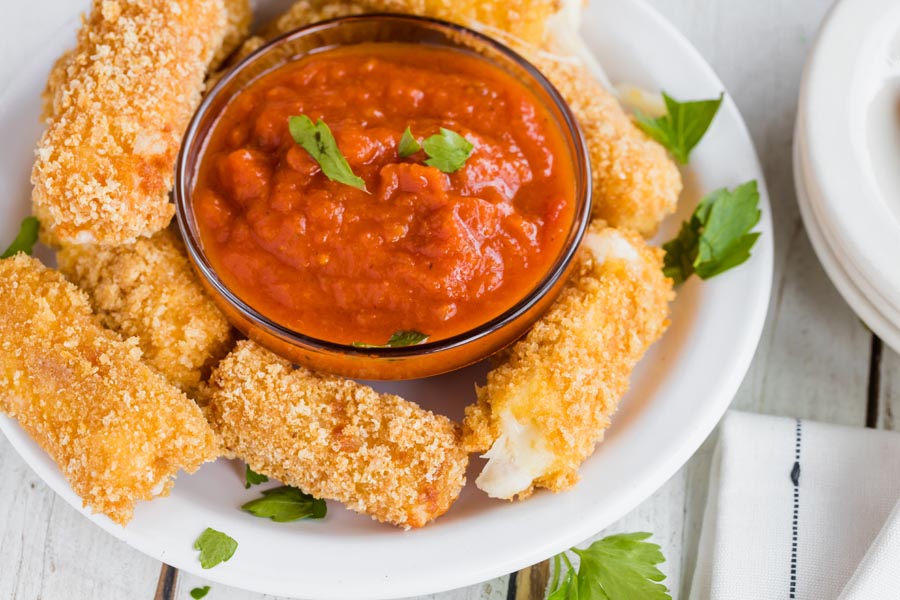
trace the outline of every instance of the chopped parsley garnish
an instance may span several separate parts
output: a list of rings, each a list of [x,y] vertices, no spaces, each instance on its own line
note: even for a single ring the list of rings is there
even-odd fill
[[[474,148],[473,144],[465,138],[454,131],[444,128],[440,128],[440,133],[430,136],[423,141],[422,145],[429,158],[424,162],[428,165],[435,167],[446,173],[452,173],[460,169],[465,163]]]
[[[190,595],[193,599],[198,600],[205,597],[210,590],[210,586],[207,585],[202,587],[194,588],[190,591]]]
[[[241,508],[259,517],[268,518],[276,522],[288,522],[306,518],[321,519],[325,517],[327,510],[325,501],[311,496],[295,488],[287,486],[262,491],[263,497],[244,504]]]
[[[555,573],[547,600],[610,600],[631,599],[652,600],[672,600],[667,589],[661,582],[667,577],[655,566],[666,561],[658,545],[643,541],[650,537],[651,533],[631,533],[609,536],[593,543],[586,549],[570,549],[581,558],[577,572],[564,552],[554,558]],[[566,572],[560,581],[560,555],[565,562]]]
[[[407,157],[419,151],[422,147],[413,135],[409,127],[407,127],[403,133],[399,142],[398,153],[400,157]]]
[[[688,163],[690,151],[699,143],[711,124],[724,98],[724,93],[716,99],[680,102],[663,92],[662,94],[667,110],[667,114],[658,118],[650,118],[637,111],[636,116],[636,123],[642,130],[669,150],[676,160],[683,164]]]
[[[693,272],[703,279],[708,279],[745,262],[751,256],[750,251],[760,234],[749,232],[759,221],[762,212],[758,209],[759,195],[756,181],[752,180],[739,186],[732,191],[722,188],[711,193],[698,204],[690,220],[683,222],[677,237],[662,246],[666,253],[664,260],[664,273],[678,284],[684,282]]]
[[[249,489],[252,485],[258,485],[269,481],[268,477],[265,475],[257,473],[252,470],[249,465],[246,465],[245,476],[245,489]]]
[[[324,175],[330,180],[339,182],[367,192],[364,180],[354,174],[346,159],[339,149],[331,131],[327,125],[320,119],[314,124],[310,118],[305,115],[289,117],[289,130],[295,142],[305,149],[320,166]]]
[[[233,555],[238,545],[236,541],[226,534],[208,527],[197,539],[194,544],[194,549],[200,551],[199,559],[203,569],[209,569],[221,563],[229,560]]]
[[[387,343],[382,345],[359,342],[353,342],[352,346],[361,348],[377,348],[400,347],[405,347],[420,344],[428,340],[429,335],[413,330],[398,330],[390,337]]]
[[[32,255],[33,247],[38,240],[39,226],[39,222],[37,218],[33,216],[28,216],[21,223],[19,232],[14,240],[4,252],[0,255],[0,259],[8,258],[20,252],[23,252],[28,255]]]

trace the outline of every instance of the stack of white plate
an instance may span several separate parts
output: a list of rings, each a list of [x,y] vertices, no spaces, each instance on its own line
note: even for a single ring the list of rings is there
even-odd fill
[[[867,325],[895,350],[900,351],[900,0],[841,0],[828,15],[806,66],[801,89],[794,144],[794,169],[798,200],[806,228],[821,263],[844,298]]]

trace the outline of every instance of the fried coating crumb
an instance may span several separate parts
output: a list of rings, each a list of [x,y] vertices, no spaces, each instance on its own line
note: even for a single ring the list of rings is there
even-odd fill
[[[646,236],[652,236],[665,216],[674,212],[682,187],[681,173],[663,147],[636,126],[615,97],[598,82],[582,67],[556,58],[549,54],[524,50],[525,55],[553,84],[564,98],[581,126],[591,160],[593,192],[593,217],[605,220],[612,227],[635,230]]]
[[[51,457],[86,505],[123,525],[131,519],[135,502],[167,494],[179,469],[191,472],[219,455],[217,440],[198,407],[140,360],[141,353],[134,339],[123,341],[117,334],[101,327],[92,314],[86,296],[60,275],[21,253],[0,263],[0,332],[0,410],[14,418]]]
[[[463,425],[465,449],[474,452],[488,452],[489,462],[475,483],[492,496],[501,498],[528,497],[536,486],[561,492],[578,481],[578,467],[594,450],[628,386],[631,370],[650,345],[661,336],[668,324],[668,303],[673,297],[672,282],[661,271],[662,251],[646,244],[637,234],[594,225],[586,236],[575,272],[557,300],[529,333],[506,353],[498,366],[489,373],[486,385],[478,389],[478,403],[467,407]]]
[[[476,28],[501,31],[532,44],[541,44],[546,35],[546,20],[561,9],[560,0],[535,0],[487,1],[467,0],[463,2],[447,0],[359,0],[355,1],[301,0],[292,5],[288,11],[262,30],[261,35],[265,38],[270,38],[305,25],[328,19],[356,14],[381,12],[410,14],[441,19]]]
[[[51,73],[51,83],[56,85],[48,127],[38,143],[32,176],[34,213],[41,221],[45,242],[120,244],[157,231],[168,225],[174,210],[168,199],[175,159],[186,127],[200,99],[207,67],[226,35],[227,17],[222,0],[140,0],[94,0],[89,18],[84,19],[75,50]]]
[[[42,109],[41,120],[45,121],[54,115],[54,111],[53,105],[56,92],[65,82],[68,76],[68,68],[70,63],[75,55],[75,50],[73,49],[65,52],[57,59],[51,69],[45,88],[42,93]]]
[[[234,341],[232,327],[203,290],[190,265],[180,238],[168,228],[150,238],[142,238],[131,244],[116,246],[65,246],[57,255],[59,270],[71,281],[87,292],[93,309],[98,315],[103,325],[125,336],[137,338],[146,363],[160,372],[174,385],[192,395],[212,366],[228,352]]]
[[[355,511],[404,528],[423,526],[448,510],[464,485],[468,454],[461,448],[459,427],[447,418],[434,414],[396,396],[378,393],[364,385],[342,378],[318,374],[296,367],[250,341],[242,341],[215,369],[210,381],[208,415],[213,428],[220,434],[226,447],[254,470],[320,498],[339,500]]]
[[[209,66],[210,71],[218,69],[244,42],[248,36],[253,17],[252,8],[248,0],[223,0],[226,13],[226,30],[221,45],[217,48]],[[69,63],[76,51],[73,49],[66,52],[58,58],[51,69],[46,86],[42,93],[42,109],[41,120],[46,121],[54,115],[53,103],[56,92],[67,80]],[[209,89],[209,82],[205,87]]]
[[[300,27],[329,19],[366,13],[375,12],[365,0],[354,1],[328,0],[300,0],[295,2],[282,14],[269,23],[260,30],[259,35],[262,39],[267,40]]]
[[[223,0],[226,13],[226,30],[220,46],[216,50],[209,66],[210,72],[218,69],[233,52],[240,47],[247,37],[253,20],[253,13],[249,0]]]

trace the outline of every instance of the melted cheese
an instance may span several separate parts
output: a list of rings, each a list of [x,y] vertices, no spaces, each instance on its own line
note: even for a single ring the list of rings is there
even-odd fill
[[[537,430],[516,420],[508,410],[501,415],[501,434],[484,457],[489,461],[475,482],[477,487],[493,498],[510,499],[515,495],[529,489],[533,481],[544,473],[553,461],[553,456]]]
[[[591,232],[585,235],[583,243],[586,248],[590,250],[597,262],[602,264],[611,259],[623,260],[634,266],[639,266],[641,262],[638,252],[628,240],[618,232],[612,229],[607,229],[600,233]]]

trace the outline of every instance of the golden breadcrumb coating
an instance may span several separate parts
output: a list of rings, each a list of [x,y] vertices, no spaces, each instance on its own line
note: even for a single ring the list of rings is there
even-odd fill
[[[226,29],[221,44],[216,50],[209,65],[209,71],[217,70],[232,53],[240,47],[247,37],[253,20],[253,12],[249,0],[223,0],[226,13]]]
[[[248,36],[253,17],[252,8],[248,0],[223,0],[226,13],[226,30],[221,45],[217,48],[209,66],[210,71],[218,69],[233,52],[240,47]],[[43,106],[41,120],[45,121],[54,115],[53,104],[55,93],[67,80],[69,61],[75,54],[75,48],[61,55],[54,64],[48,77],[47,83],[42,95]]]
[[[267,40],[259,36],[252,36],[247,38],[241,46],[232,56],[232,57],[228,62],[231,66],[242,60],[265,44]],[[211,79],[217,81],[224,71],[219,71]]]
[[[489,452],[491,459],[476,484],[498,498],[527,497],[536,486],[561,491],[577,483],[579,465],[593,452],[628,386],[629,373],[651,343],[658,339],[668,325],[668,303],[673,297],[672,282],[662,274],[662,251],[647,245],[639,235],[594,225],[586,236],[574,273],[557,300],[527,335],[504,354],[499,365],[489,373],[486,385],[478,389],[478,402],[468,407],[463,425],[465,446],[470,452]]]
[[[56,92],[65,82],[68,76],[68,70],[69,64],[75,55],[75,50],[73,49],[65,52],[57,59],[51,69],[45,88],[42,93],[42,107],[41,120],[45,121],[51,117],[54,113],[53,105]]]
[[[263,36],[269,38],[305,25],[328,19],[355,14],[382,12],[411,14],[441,19],[478,29],[497,30],[532,44],[541,44],[546,36],[546,20],[561,9],[560,0],[532,0],[488,1],[468,0],[464,1],[436,0],[299,0],[285,13],[262,31]]]
[[[197,405],[139,360],[141,355],[135,339],[124,341],[115,333],[101,327],[92,314],[86,296],[58,273],[22,254],[0,261],[0,360],[0,410],[14,418],[54,460],[74,490],[95,512],[102,512],[121,525],[130,521],[136,501],[167,494],[179,469],[191,472],[219,455],[218,442]]]
[[[605,220],[612,227],[636,230],[647,237],[652,236],[665,216],[674,212],[682,187],[680,172],[664,148],[637,127],[613,95],[583,68],[547,54],[525,51],[526,55],[560,92],[581,126],[591,160],[593,191],[593,217]]]
[[[299,0],[291,5],[285,12],[263,27],[259,32],[259,36],[264,39],[270,39],[287,32],[306,25],[334,18],[366,13],[375,12],[366,0]]]
[[[447,418],[434,414],[396,396],[378,393],[364,385],[342,378],[318,374],[296,367],[250,341],[242,341],[215,369],[210,380],[208,418],[227,448],[254,470],[320,498],[339,500],[353,510],[405,528],[420,527],[447,511],[464,485],[468,455],[461,447],[459,427]]]
[[[57,84],[47,129],[36,148],[36,161],[32,173],[34,213],[41,220],[45,242],[120,244],[157,231],[168,225],[174,210],[167,197],[172,185],[174,164],[184,131],[200,99],[207,67],[227,32],[227,15],[221,0],[94,0],[89,18],[84,19],[75,50],[65,64],[63,77],[56,68],[50,78]]]
[[[164,375],[170,383],[189,393],[193,393],[215,363],[225,355],[234,343],[232,327],[204,291],[196,277],[188,260],[182,242],[176,233],[166,229],[149,238],[140,238],[134,243],[116,246],[65,246],[57,255],[59,270],[71,281],[87,292],[92,306],[103,324],[126,337],[136,337],[146,363]]]

